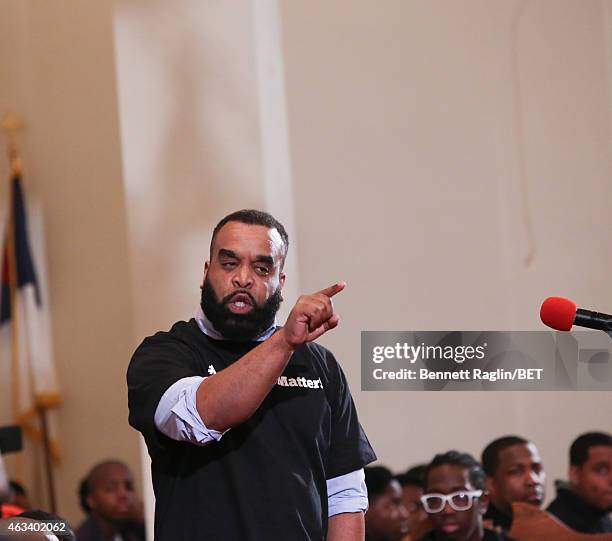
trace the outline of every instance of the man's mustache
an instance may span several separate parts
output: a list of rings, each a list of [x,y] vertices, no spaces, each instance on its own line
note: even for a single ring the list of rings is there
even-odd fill
[[[255,300],[251,294],[247,291],[241,290],[237,290],[227,295],[222,299],[221,303],[226,304],[232,301],[235,297],[240,296],[245,296],[249,298],[252,306],[258,306]]]

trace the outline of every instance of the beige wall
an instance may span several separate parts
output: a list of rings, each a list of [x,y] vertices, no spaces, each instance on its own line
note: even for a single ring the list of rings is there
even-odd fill
[[[585,306],[612,306],[610,233],[612,229],[610,147],[609,39],[604,1],[509,1],[468,0],[460,2],[390,0],[385,2],[283,2],[284,47],[300,265],[303,289],[314,290],[340,278],[349,284],[336,303],[343,317],[342,327],[324,340],[338,353],[351,382],[363,422],[382,462],[399,470],[453,447],[478,454],[492,438],[514,432],[533,438],[541,449],[552,487],[552,479],[565,476],[567,444],[582,430],[610,429],[611,393],[403,393],[359,392],[359,336],[360,330],[539,329],[539,303],[551,294],[572,296]],[[533,261],[526,265],[531,235],[533,239]]]
[[[29,194],[44,205],[55,353],[66,401],[58,416],[66,461],[59,471],[61,512],[73,520],[80,518],[74,495],[77,482],[88,466],[100,458],[119,455],[138,470],[138,438],[126,424],[125,366],[133,348],[145,335],[193,314],[211,227],[226,212],[245,206],[268,207],[288,221],[293,244],[288,278],[294,278],[287,301],[342,278],[350,285],[337,301],[343,325],[323,341],[335,350],[349,377],[362,420],[382,461],[398,470],[452,446],[478,453],[489,439],[510,431],[533,437],[541,447],[551,479],[564,475],[567,442],[581,430],[609,427],[610,393],[367,393],[359,391],[359,331],[369,329],[538,329],[538,303],[549,294],[573,295],[582,305],[605,310],[612,292],[607,280],[612,254],[607,248],[612,228],[610,168],[610,0],[485,1],[285,2],[236,0],[224,2],[122,0],[86,3],[70,0],[46,2],[8,0],[0,4],[0,113],[8,107],[22,113],[28,126],[23,143]],[[282,43],[269,38],[275,29],[282,31]],[[533,262],[524,263],[533,246]]]
[[[256,85],[253,47],[253,29],[250,3],[246,0],[226,3],[185,2],[171,5],[166,2],[118,1],[115,7],[116,52],[126,196],[133,277],[133,293],[136,310],[135,336],[142,337],[194,313],[199,301],[199,286],[212,228],[227,208],[263,205]]]
[[[76,494],[78,482],[95,461],[109,457],[121,457],[139,473],[138,439],[127,423],[125,368],[133,347],[133,325],[124,194],[122,182],[114,67],[111,2],[5,0],[0,5],[0,113],[10,110],[20,114],[26,123],[22,147],[28,196],[44,208],[49,294],[53,316],[54,354],[65,401],[57,416],[63,461],[56,473],[60,513],[74,522],[80,518]],[[42,506],[48,505],[35,486],[34,502]],[[3,406],[0,423],[9,422],[10,412]],[[0,175],[5,179],[8,173],[3,160]]]
[[[183,2],[177,3],[123,0],[115,2],[115,36],[124,172],[132,280],[132,294],[135,313],[133,343],[138,344],[143,337],[171,326],[177,319],[189,319],[198,307],[203,267],[215,223],[232,209],[265,206],[258,112],[257,77],[253,47],[254,31],[250,1],[240,0],[224,3]],[[142,475],[150,480],[150,460],[142,445]],[[149,515],[148,528],[152,532],[153,494],[148,490],[145,501]]]

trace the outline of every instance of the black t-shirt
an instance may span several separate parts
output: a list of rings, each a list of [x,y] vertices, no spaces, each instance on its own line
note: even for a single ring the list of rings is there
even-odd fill
[[[327,530],[327,499],[326,480],[361,468],[376,458],[361,426],[343,372],[331,353],[317,343],[308,343],[295,350],[278,382],[251,418],[227,432],[220,441],[204,446],[171,440],[154,427],[154,414],[162,394],[179,379],[192,376],[209,376],[212,368],[217,372],[230,365],[260,343],[217,341],[204,334],[193,319],[188,322],[177,322],[169,332],[160,332],[144,340],[133,356],[128,372],[129,419],[132,426],[143,433],[152,459],[153,484],[156,497],[155,526],[155,541],[311,540],[324,541]]]

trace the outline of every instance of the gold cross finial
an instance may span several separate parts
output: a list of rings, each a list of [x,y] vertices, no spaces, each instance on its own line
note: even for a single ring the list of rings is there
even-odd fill
[[[22,169],[21,166],[21,161],[19,155],[17,141],[17,133],[23,129],[23,123],[19,117],[13,113],[9,112],[4,115],[0,124],[7,136],[8,140],[8,154],[11,167],[13,174],[20,174]]]

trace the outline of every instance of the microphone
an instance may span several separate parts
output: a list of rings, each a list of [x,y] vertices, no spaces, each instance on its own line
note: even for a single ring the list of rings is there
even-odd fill
[[[569,331],[573,325],[604,331],[609,333],[612,332],[612,315],[605,314],[583,309],[577,308],[576,303],[569,299],[561,297],[548,297],[542,304],[540,311],[540,316],[543,323],[551,328],[562,331]]]

